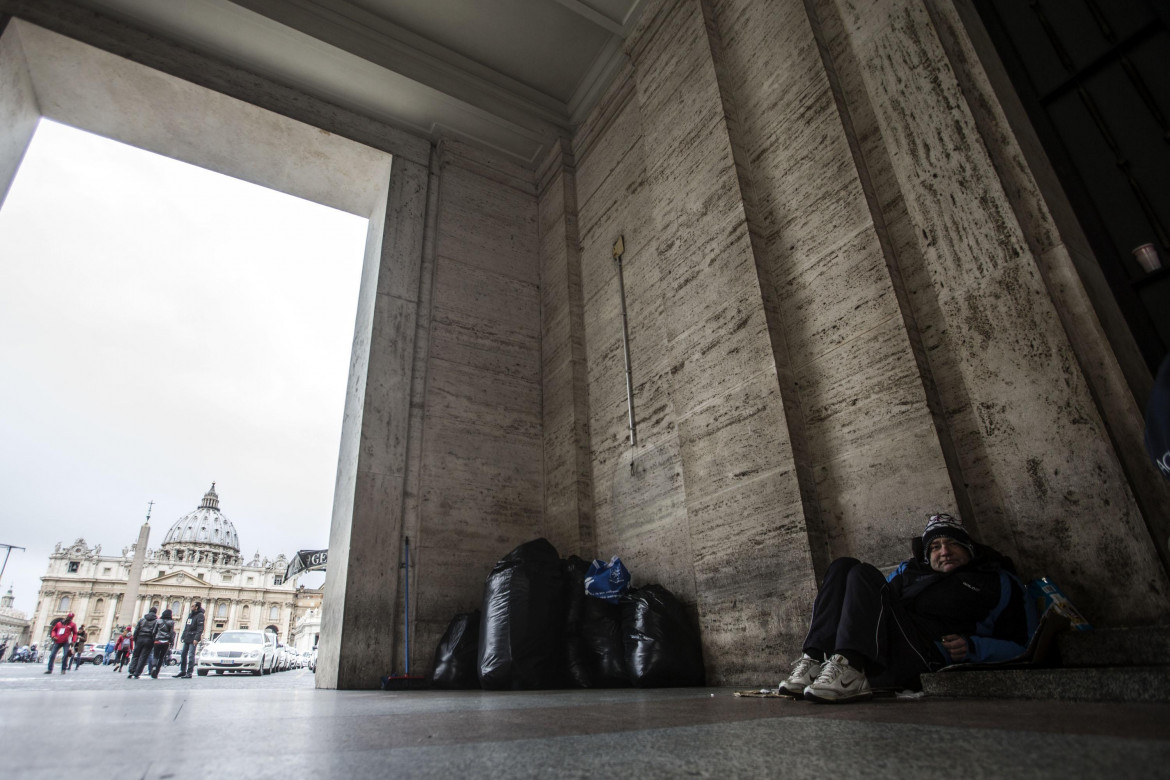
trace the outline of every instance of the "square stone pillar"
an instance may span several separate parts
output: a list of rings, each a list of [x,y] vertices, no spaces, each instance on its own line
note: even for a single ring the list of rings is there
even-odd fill
[[[393,162],[382,222],[372,219],[367,241],[367,255],[361,283],[336,482],[316,682],[322,688],[377,688],[380,677],[390,672],[394,646],[403,633],[393,617],[399,596],[403,506],[417,318],[419,314],[419,288],[429,171],[424,166],[397,156]]]
[[[585,353],[580,257],[574,159],[566,141],[556,144],[539,172],[538,223],[540,234],[541,350],[542,414],[544,457],[544,533],[563,555],[577,554],[588,560],[597,554],[593,522],[592,487],[588,425],[589,410],[587,364]]]
[[[988,93],[977,86],[986,76],[970,66],[959,77],[952,60],[967,44],[950,3],[915,0],[877,0],[863,5],[841,0],[818,4],[848,111],[860,137],[879,141],[862,144],[862,156],[870,169],[889,231],[904,236],[898,243],[899,261],[929,360],[982,540],[1013,554],[1022,570],[1052,576],[1095,624],[1141,623],[1164,619],[1170,602],[1170,584],[1090,384],[1093,369],[1084,369],[1061,315],[1064,293],[1049,286],[1040,245],[1029,241],[1030,225],[1043,223],[1013,208],[1014,175],[1027,168],[1021,159],[1000,170],[989,148],[1011,149],[1000,129],[984,135],[977,117],[988,112]]]
[[[10,18],[7,14],[0,14],[0,113],[5,119],[0,125],[0,206],[2,206],[8,191],[35,131],[40,114],[19,34],[16,26],[7,24]]]

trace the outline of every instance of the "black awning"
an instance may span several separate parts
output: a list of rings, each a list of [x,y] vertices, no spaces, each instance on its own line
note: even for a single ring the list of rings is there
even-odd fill
[[[285,580],[287,580],[303,572],[325,570],[327,562],[328,552],[326,548],[321,550],[301,550],[296,553],[286,570]]]

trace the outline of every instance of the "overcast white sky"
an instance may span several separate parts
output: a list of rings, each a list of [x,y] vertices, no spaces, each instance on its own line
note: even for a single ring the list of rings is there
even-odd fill
[[[0,588],[14,585],[15,607],[31,614],[51,550],[81,537],[115,555],[134,541],[152,499],[150,547],[157,547],[172,522],[195,508],[214,480],[223,510],[238,530],[243,555],[270,556],[327,545],[342,414],[367,220],[43,120],[0,212],[0,541],[28,548],[11,554]]]

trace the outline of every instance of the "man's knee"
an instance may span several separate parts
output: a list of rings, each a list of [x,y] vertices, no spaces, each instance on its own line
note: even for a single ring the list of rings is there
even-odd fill
[[[880,587],[886,585],[886,580],[884,576],[877,568],[869,564],[859,563],[848,570],[847,581],[850,585],[861,584],[871,587],[875,586]]]
[[[827,570],[822,584],[834,579],[846,576],[850,571],[861,563],[858,559],[850,557],[839,557],[832,561]]]

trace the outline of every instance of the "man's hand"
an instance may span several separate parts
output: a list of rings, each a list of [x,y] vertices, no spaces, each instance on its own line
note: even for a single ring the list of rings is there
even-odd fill
[[[949,653],[952,661],[959,662],[963,661],[968,655],[969,648],[967,639],[959,635],[952,634],[941,637],[941,641],[945,650]]]

